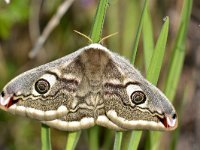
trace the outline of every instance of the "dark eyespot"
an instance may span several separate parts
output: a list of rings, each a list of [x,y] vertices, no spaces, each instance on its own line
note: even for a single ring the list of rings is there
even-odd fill
[[[172,119],[176,119],[177,116],[175,112],[172,116]]]
[[[39,79],[35,84],[35,89],[39,94],[43,94],[47,93],[50,88],[50,85],[48,81],[44,79]]]
[[[134,104],[138,105],[144,103],[146,101],[146,97],[144,93],[141,91],[136,91],[132,93],[131,96],[131,100]]]
[[[5,92],[3,90],[1,93],[2,98],[3,97],[5,96]]]

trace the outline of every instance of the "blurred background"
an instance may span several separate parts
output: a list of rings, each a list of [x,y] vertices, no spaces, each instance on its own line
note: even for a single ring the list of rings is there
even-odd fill
[[[73,1],[68,10],[62,17],[60,21],[50,34],[41,49],[32,55],[32,50],[38,38],[42,33],[49,21],[63,2],[60,0],[55,1],[39,0],[11,0],[11,4],[7,4],[2,0],[0,2],[0,89],[11,79],[17,75],[27,70],[55,59],[68,54],[88,44],[88,40],[80,36],[72,30],[76,30],[89,36],[98,3],[98,0],[79,0]],[[183,69],[174,101],[175,108],[178,110],[179,120],[179,128],[175,131],[164,133],[161,139],[160,149],[195,150],[200,149],[200,134],[199,130],[200,124],[200,35],[200,0],[194,0],[191,17],[188,30],[186,48],[186,55]],[[118,35],[112,37],[104,41],[104,45],[112,50],[121,54],[129,59],[131,52],[135,35],[142,9],[143,1],[135,0],[128,0],[124,1],[116,0],[111,0],[109,6],[103,30],[103,37],[118,31]],[[0,110],[0,150],[19,150],[23,149],[32,150],[40,149],[41,145],[40,140],[40,123],[34,120],[9,114]],[[169,33],[164,62],[159,81],[159,88],[163,88],[162,84],[166,74],[166,69],[169,65],[169,61],[172,48],[179,25],[180,21],[180,15],[183,3],[183,0],[149,0],[154,34],[154,41],[156,41],[163,23],[163,18],[169,15],[170,23]],[[112,149],[114,138],[114,132],[104,128],[100,128],[99,141],[99,145],[100,149]],[[66,144],[66,132],[61,132],[52,128],[52,145],[53,149],[58,150],[64,149]],[[136,66],[145,76],[145,71],[142,51],[143,46],[140,41],[136,62]],[[88,135],[87,131],[83,131],[78,144],[77,149],[83,150],[88,149]],[[144,149],[146,140],[146,132],[144,132],[139,149]],[[169,140],[176,138],[175,143]],[[110,139],[107,141],[103,139]],[[173,148],[170,147],[174,144]]]

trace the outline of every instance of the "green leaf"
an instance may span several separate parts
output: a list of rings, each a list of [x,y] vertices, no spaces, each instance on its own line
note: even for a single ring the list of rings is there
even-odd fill
[[[106,0],[100,0],[99,3],[96,13],[95,17],[94,22],[90,36],[91,40],[95,43],[98,43],[99,42],[101,38],[102,30],[103,26],[106,13],[108,5],[108,2],[110,1]]]
[[[118,6],[118,13],[117,11],[118,18],[116,19],[120,20],[118,24],[118,30],[117,30],[119,33],[117,42],[119,47],[116,49],[119,49],[119,53],[126,57],[130,59],[132,57],[133,43],[136,37],[137,30],[139,25],[139,21],[141,17],[142,10],[141,7],[141,3],[143,9],[143,6],[144,0],[140,1],[134,0],[130,1],[118,0],[119,1]],[[113,20],[111,20],[112,22],[113,25]]]
[[[179,115],[179,119],[180,118],[184,117],[184,113],[185,109],[184,109],[188,103],[188,98],[190,98],[191,89],[190,86],[192,85],[188,84],[184,84],[186,85],[183,90],[183,96],[182,94],[180,100],[181,98],[182,102],[176,110]],[[179,141],[179,137],[181,132],[181,127],[179,126],[173,133],[172,139],[171,137],[170,139],[171,141],[170,146],[170,150],[176,150],[176,146],[178,141]],[[183,122],[184,121],[180,119],[179,122],[179,124],[182,124]]]
[[[42,150],[51,150],[52,149],[51,146],[51,140],[50,135],[51,137],[50,130],[50,129],[47,125],[43,124],[41,126],[41,138]]]
[[[144,5],[141,16],[138,27],[136,35],[134,42],[133,48],[131,56],[131,63],[134,64],[136,55],[138,48],[139,41],[140,37],[143,24],[144,16],[145,13],[144,13],[146,10],[148,5],[146,4],[148,4],[148,0],[145,0]]]
[[[143,25],[144,15],[148,5],[148,0],[145,0],[144,3],[144,5],[141,16],[138,27],[135,39],[131,57],[131,63],[133,63],[134,65],[136,55],[138,48],[139,41],[142,28]],[[133,149],[131,150],[137,149],[142,133],[142,131],[132,131],[131,134],[128,135],[127,140],[123,145],[122,144],[123,149]],[[123,136],[126,136],[127,133],[123,133],[126,134]],[[133,146],[134,144],[134,148]]]
[[[113,150],[120,150],[121,148],[122,134],[123,136],[122,132],[115,132],[115,139],[114,146]]]
[[[68,133],[68,137],[67,141],[66,150],[74,150],[78,142],[78,140],[81,134],[81,131],[76,131],[78,132],[70,132]]]
[[[165,22],[162,28],[158,39],[156,45],[155,49],[151,58],[151,60],[147,73],[147,79],[152,83],[155,85],[156,85],[158,80],[162,64],[165,50],[167,41],[169,25],[169,19],[167,16],[165,19]]]
[[[137,150],[138,148],[139,143],[142,135],[142,131],[133,131],[131,134],[130,142],[129,142],[128,146],[128,150]]]
[[[156,85],[158,80],[162,64],[167,41],[169,25],[169,19],[167,16],[165,19],[165,22],[162,28],[158,39],[156,45],[155,49],[152,56],[150,65],[148,69],[147,75],[147,79],[152,83],[155,85]],[[156,140],[156,138],[159,142],[158,135],[159,134],[161,133],[156,131],[154,132],[150,132],[150,139],[149,143],[151,146],[155,146],[157,144],[154,144]],[[151,147],[152,149],[155,147]]]
[[[98,141],[99,137],[98,139],[99,133],[99,127],[97,126],[95,126],[89,129],[89,149],[92,150],[98,150],[99,148],[99,139]]]
[[[174,44],[173,52],[170,63],[170,68],[167,76],[167,80],[165,89],[165,93],[169,99],[173,100],[176,90],[182,68],[185,55],[185,47],[186,37],[189,21],[191,13],[192,5],[192,0],[184,0],[184,3],[182,11],[181,21],[177,36]]]
[[[170,61],[171,64],[170,65],[169,72],[167,76],[167,80],[165,89],[165,93],[168,98],[172,100],[174,98],[177,86],[182,68],[185,55],[185,47],[186,35],[188,27],[189,20],[191,12],[192,5],[192,1],[190,0],[185,0],[183,5],[181,21],[177,36],[175,41],[173,51],[172,58]],[[150,135],[150,149],[155,150],[159,149],[159,146],[160,142],[157,142],[161,137],[162,134],[159,132],[151,132]],[[174,134],[174,136],[178,136],[176,135]]]
[[[143,45],[144,57],[146,72],[149,67],[151,60],[154,48],[154,41],[153,30],[151,17],[149,9],[149,7],[147,6],[147,8],[144,13],[144,17],[143,30]],[[148,4],[147,5],[150,5]]]
[[[90,39],[91,37],[92,42],[97,43],[99,42],[101,38],[102,30],[106,13],[106,12],[108,5],[108,0],[100,0],[97,9],[96,14],[94,20],[93,26],[91,32]],[[95,127],[89,129],[89,146],[91,150],[97,150],[98,148],[98,140],[99,128],[95,126]],[[79,133],[80,135],[79,130],[78,132],[74,132],[72,135],[68,135],[70,136],[70,141],[71,143],[67,145],[71,145],[69,146],[74,149],[75,146],[80,136]]]
[[[169,23],[169,19],[167,16],[164,24],[162,28],[157,42],[156,47],[153,53],[150,64],[148,70],[147,75],[147,79],[151,82],[156,85],[158,80],[159,75],[162,63],[165,50],[168,34]],[[131,139],[129,145],[129,149],[130,149],[134,150],[138,148],[139,143],[142,133],[142,131],[134,131],[133,133],[132,131]],[[133,146],[134,144],[134,148]]]
[[[90,36],[91,40],[95,43],[98,43],[100,41],[103,27],[105,17],[109,2],[108,0],[100,0],[98,6],[94,20],[94,21]],[[97,150],[100,148],[98,147],[99,145],[98,137],[99,133],[99,127],[95,126],[95,127],[89,129],[89,149],[92,150]]]
[[[111,149],[112,146],[113,148],[113,140],[115,131],[114,133],[114,131],[107,128],[103,128],[104,133],[103,138],[104,139],[101,147],[102,150],[106,150]]]

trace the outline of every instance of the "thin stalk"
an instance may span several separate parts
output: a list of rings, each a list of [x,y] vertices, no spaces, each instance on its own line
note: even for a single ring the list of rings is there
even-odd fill
[[[70,132],[68,133],[68,137],[67,141],[66,150],[74,150],[78,142],[78,140],[81,134],[81,131],[76,131],[78,132]]]
[[[121,145],[122,137],[123,136],[122,132],[115,132],[115,139],[114,146],[113,150],[120,150],[121,149]]]
[[[128,145],[128,150],[137,150],[138,148],[139,142],[141,138],[142,134],[142,131],[136,131],[132,132],[130,139],[130,141]]]
[[[144,13],[144,20],[142,32],[143,32],[143,47],[144,57],[145,67],[146,73],[149,67],[151,60],[154,49],[154,37],[153,33],[152,20],[149,8],[149,3],[148,6],[145,12]]]
[[[167,82],[165,90],[165,94],[169,97],[168,98],[172,100],[174,97],[177,86],[182,68],[185,55],[185,46],[186,36],[188,28],[189,21],[191,13],[192,5],[193,0],[184,0],[184,4],[183,5],[181,21],[179,29],[175,42],[173,50],[173,53],[170,66],[169,72],[167,78]]]
[[[161,30],[159,37],[157,41],[156,46],[151,59],[147,73],[147,79],[155,85],[157,84],[157,83],[161,68],[164,54],[167,40],[168,34],[169,23],[169,19],[167,16],[164,24]],[[132,131],[131,139],[128,148],[130,150],[134,150],[138,148],[139,142],[141,138],[142,134],[142,131],[134,131],[133,133]]]
[[[135,38],[133,46],[133,48],[131,56],[131,63],[134,64],[136,55],[138,48],[139,41],[142,29],[144,18],[144,14],[146,13],[144,13],[146,10],[148,5],[146,4],[148,4],[148,0],[145,0],[144,5],[141,16],[138,27]]]
[[[185,43],[187,30],[188,28],[189,20],[191,12],[192,4],[192,0],[185,0],[183,6],[181,20],[180,26],[176,38],[173,50],[172,58],[170,61],[170,67],[169,72],[167,76],[165,91],[166,96],[172,101],[174,98],[176,90],[180,76],[183,65],[184,60],[185,56]],[[151,132],[150,135],[151,135],[150,142],[150,149],[155,150],[159,149],[159,146],[160,142],[156,142],[154,141],[158,141],[161,137],[162,134],[159,132]]]
[[[101,38],[102,32],[103,27],[106,13],[108,5],[109,5],[109,1],[107,0],[100,0],[97,9],[93,25],[90,36],[91,40],[92,38],[93,43],[97,43],[99,42]]]
[[[93,26],[91,31],[90,38],[93,42],[94,43],[98,43],[100,41],[105,18],[107,9],[109,4],[109,1],[107,0],[99,0],[99,3],[97,8],[96,13],[94,20]],[[98,139],[99,133],[99,127],[95,126],[95,127],[89,129],[89,149],[92,150],[98,150],[99,148],[99,143]]]
[[[41,138],[42,146],[42,150],[51,150],[52,149],[51,146],[51,140],[50,135],[51,137],[50,129],[47,125],[43,124],[41,126]]]
[[[136,55],[138,48],[139,41],[140,37],[143,24],[144,19],[144,15],[146,10],[148,6],[148,0],[145,0],[144,3],[144,5],[141,16],[138,27],[136,35],[134,42],[134,44],[131,57],[131,63],[134,64]],[[134,144],[134,148],[137,149],[142,133],[142,131],[132,131],[130,136],[130,134],[128,135],[127,142],[123,144],[123,146],[124,148],[129,150],[130,148],[134,150],[133,148],[133,144]],[[126,133],[125,133],[123,134],[128,134]]]
[[[100,127],[96,126],[89,129],[89,150],[98,150],[99,148],[99,139],[98,141],[99,137],[98,139],[99,133],[99,128]]]

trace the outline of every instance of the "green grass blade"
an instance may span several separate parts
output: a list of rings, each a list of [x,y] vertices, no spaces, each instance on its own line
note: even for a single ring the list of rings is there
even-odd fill
[[[183,92],[183,94],[181,98],[182,102],[176,110],[179,115],[179,118],[185,117],[184,116],[184,110],[186,109],[184,109],[188,103],[187,102],[188,98],[190,98],[190,92],[191,92],[190,88],[191,90],[190,86],[191,86],[190,84],[186,84],[186,87],[184,87]],[[176,146],[178,141],[179,141],[180,131],[181,133],[181,128],[180,126],[174,131],[173,136],[171,139],[170,148],[170,150],[176,150]],[[182,121],[180,118],[179,122],[179,125],[182,124],[183,119]]]
[[[133,0],[131,1],[118,0],[118,10],[116,14],[118,15],[118,20],[120,20],[120,22],[116,24],[118,24],[118,30],[117,30],[119,33],[117,42],[119,47],[116,48],[119,50],[119,54],[120,54],[130,59],[132,57],[133,43],[135,39],[136,35],[135,37],[138,28],[140,17],[141,19],[141,14],[143,9],[141,9],[141,3],[143,8],[144,2],[144,0],[140,1]],[[113,20],[112,23],[114,23]]]
[[[98,150],[99,148],[99,139],[98,141],[99,137],[98,139],[99,133],[99,127],[97,126],[95,126],[89,129],[89,150]]]
[[[144,15],[148,5],[148,0],[145,0],[144,3],[144,5],[141,16],[138,27],[136,35],[134,42],[134,44],[131,57],[131,63],[133,63],[134,65],[136,55],[138,48],[139,41],[140,37],[143,24],[144,19]],[[122,147],[124,148],[122,149],[130,149],[134,150],[133,148],[137,149],[137,148],[139,144],[140,138],[142,134],[142,131],[132,131],[132,133],[128,135],[127,135],[127,140],[127,141],[123,143]],[[124,136],[126,136],[126,134],[127,134],[129,133],[124,133],[125,134]]]
[[[107,0],[100,0],[98,6],[94,20],[94,21],[90,36],[91,40],[95,43],[98,43],[100,41],[103,27],[105,17],[106,13],[109,3],[109,1]],[[98,139],[99,133],[99,127],[95,126],[95,127],[89,129],[89,149],[92,150],[98,150],[99,148],[99,143]]]
[[[156,47],[153,53],[150,64],[148,70],[147,75],[147,79],[151,82],[156,85],[158,80],[159,75],[162,63],[165,50],[168,34],[169,22],[169,18],[167,17],[164,24],[162,28],[157,42]],[[138,148],[139,142],[142,135],[142,131],[134,131],[133,133],[132,131],[131,139],[129,145],[129,150],[131,149],[134,150]]]
[[[113,148],[113,140],[115,131],[114,133],[113,130],[108,129],[104,129],[105,133],[103,137],[104,137],[104,141],[103,141],[101,149],[103,150],[107,150],[111,149],[112,146]]]
[[[147,75],[147,79],[152,83],[155,85],[156,85],[158,80],[162,64],[167,41],[169,26],[169,19],[167,16],[165,19],[165,22],[161,30],[159,37],[157,41],[156,46],[151,59],[151,62],[148,69]],[[154,146],[158,144],[154,144],[156,140],[159,141],[158,137],[159,137],[160,132],[155,131],[151,131],[150,134],[150,139],[149,143],[152,149],[156,147]],[[149,149],[148,147],[147,149]]]
[[[100,0],[99,3],[96,13],[95,18],[93,25],[91,35],[90,33],[90,37],[94,43],[98,43],[99,42],[101,38],[102,30],[103,26],[106,13],[108,5],[109,5],[108,0]]]
[[[134,42],[133,48],[131,56],[131,63],[133,63],[134,65],[136,55],[138,48],[139,41],[140,37],[143,24],[144,16],[145,13],[144,13],[146,10],[148,5],[146,4],[148,4],[148,0],[145,0],[144,3],[144,5],[141,16],[138,27],[136,34],[136,36]]]
[[[51,146],[51,141],[50,134],[51,136],[50,132],[50,129],[47,125],[43,124],[41,126],[41,136],[42,150],[51,150],[52,149]]]
[[[121,148],[122,134],[123,136],[122,132],[115,132],[115,137],[114,146],[113,150],[120,150]]]
[[[165,93],[169,99],[173,100],[176,90],[182,68],[185,55],[185,47],[186,37],[189,21],[191,13],[192,5],[192,0],[184,0],[184,3],[182,11],[181,21],[178,33],[175,41],[172,58],[170,62],[171,62],[166,84]]]
[[[143,30],[142,29],[143,33],[143,44],[144,58],[146,71],[147,73],[147,68],[149,68],[150,63],[154,48],[154,41],[153,30],[151,17],[148,5],[147,8],[144,13],[144,17]]]
[[[185,56],[186,44],[185,46],[186,40],[186,36],[188,28],[190,18],[192,7],[193,0],[184,0],[184,2],[182,12],[181,21],[179,29],[175,42],[173,50],[173,53],[171,62],[166,85],[165,89],[165,93],[169,99],[170,98],[172,100],[174,99],[175,93],[180,76],[183,65],[184,60]],[[173,135],[172,139],[170,144],[172,145],[176,145],[177,139],[176,141],[172,140],[176,137],[178,137],[178,131],[176,131]],[[175,146],[174,147],[171,149],[175,149]]]
[[[142,135],[142,131],[135,131],[131,133],[130,141],[128,145],[128,150],[137,150],[138,148],[139,143]]]
[[[66,150],[74,150],[78,142],[78,140],[81,134],[81,131],[77,131],[79,132],[69,132],[68,135],[67,141]]]
[[[169,26],[169,19],[167,16],[165,19],[165,22],[162,28],[158,39],[156,45],[155,49],[153,53],[149,67],[147,73],[147,79],[152,83],[155,85],[156,85],[158,80],[162,64],[165,50],[167,41]]]
[[[191,12],[192,5],[192,1],[190,0],[185,0],[184,3],[182,11],[181,23],[179,29],[175,42],[173,52],[172,58],[169,71],[167,78],[166,86],[165,91],[166,96],[170,99],[173,100],[179,79],[183,64],[185,53],[185,43],[187,30],[190,16]],[[161,137],[161,133],[159,132],[151,132],[150,135],[150,149],[155,150],[159,149],[159,142],[158,142]]]

